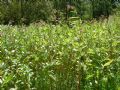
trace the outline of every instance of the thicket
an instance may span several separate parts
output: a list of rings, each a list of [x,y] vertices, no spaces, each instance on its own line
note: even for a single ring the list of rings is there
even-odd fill
[[[120,1],[118,0],[1,0],[0,3],[0,23],[3,24],[20,24],[25,23],[23,24],[28,24],[32,22],[39,22],[39,20],[48,21],[65,20],[66,20],[67,16],[71,11],[67,12],[66,9],[66,5],[68,4],[75,7],[72,11],[72,13],[71,13],[73,17],[79,17],[83,19],[86,19],[97,18],[102,15],[106,16],[110,16],[108,15],[111,14],[113,7],[116,7],[117,4],[116,3]]]
[[[79,21],[71,22],[75,24],[71,29],[66,25],[47,25],[43,26],[37,25],[39,26],[33,24],[28,27],[23,27],[19,28],[18,26],[0,26],[0,90],[12,90],[10,89],[17,90],[119,90],[120,88],[120,21],[119,23],[120,17],[110,17],[109,20],[101,21],[87,22],[82,24],[82,22],[78,20]]]

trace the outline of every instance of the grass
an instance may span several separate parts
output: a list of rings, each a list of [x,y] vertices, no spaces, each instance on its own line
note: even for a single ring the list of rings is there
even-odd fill
[[[0,25],[0,90],[10,90],[11,88],[19,90],[119,90],[118,88],[120,85],[120,28],[120,17],[115,16],[111,16],[108,20],[101,21],[87,22],[82,24],[80,20],[72,22],[72,28],[70,28],[66,25],[50,25],[46,24],[45,26],[41,26],[34,24],[27,27],[9,26]]]

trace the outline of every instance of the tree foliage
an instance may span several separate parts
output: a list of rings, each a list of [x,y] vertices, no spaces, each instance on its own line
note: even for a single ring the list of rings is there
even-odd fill
[[[66,12],[66,7],[69,2],[69,5],[73,6],[76,8],[72,11],[76,11],[77,15],[78,16],[83,19],[96,18],[97,18],[102,15],[107,16],[112,13],[112,8],[115,7],[116,7],[116,2],[119,2],[119,0],[1,0],[0,3],[0,23],[5,24],[18,24],[23,23],[28,24],[32,22],[34,22],[38,20],[51,21],[56,19],[56,17],[59,17],[66,18],[66,17],[69,12]],[[61,13],[63,14],[60,14]]]

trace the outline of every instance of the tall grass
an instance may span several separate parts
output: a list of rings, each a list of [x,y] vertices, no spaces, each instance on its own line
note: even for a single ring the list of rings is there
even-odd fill
[[[83,23],[83,25],[80,20],[73,22],[74,24],[72,28],[70,28],[66,25],[56,25],[58,26],[50,25],[41,26],[37,25],[30,25],[29,27],[5,26],[0,26],[0,90],[8,90],[12,88],[19,90],[117,90],[120,85],[120,30],[120,26],[119,17],[111,17],[108,21],[106,20],[97,22],[97,21]]]

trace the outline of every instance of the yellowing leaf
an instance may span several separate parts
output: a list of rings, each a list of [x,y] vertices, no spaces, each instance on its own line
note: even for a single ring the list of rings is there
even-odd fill
[[[103,65],[103,67],[108,66],[113,62],[113,60],[109,60],[108,62]]]

